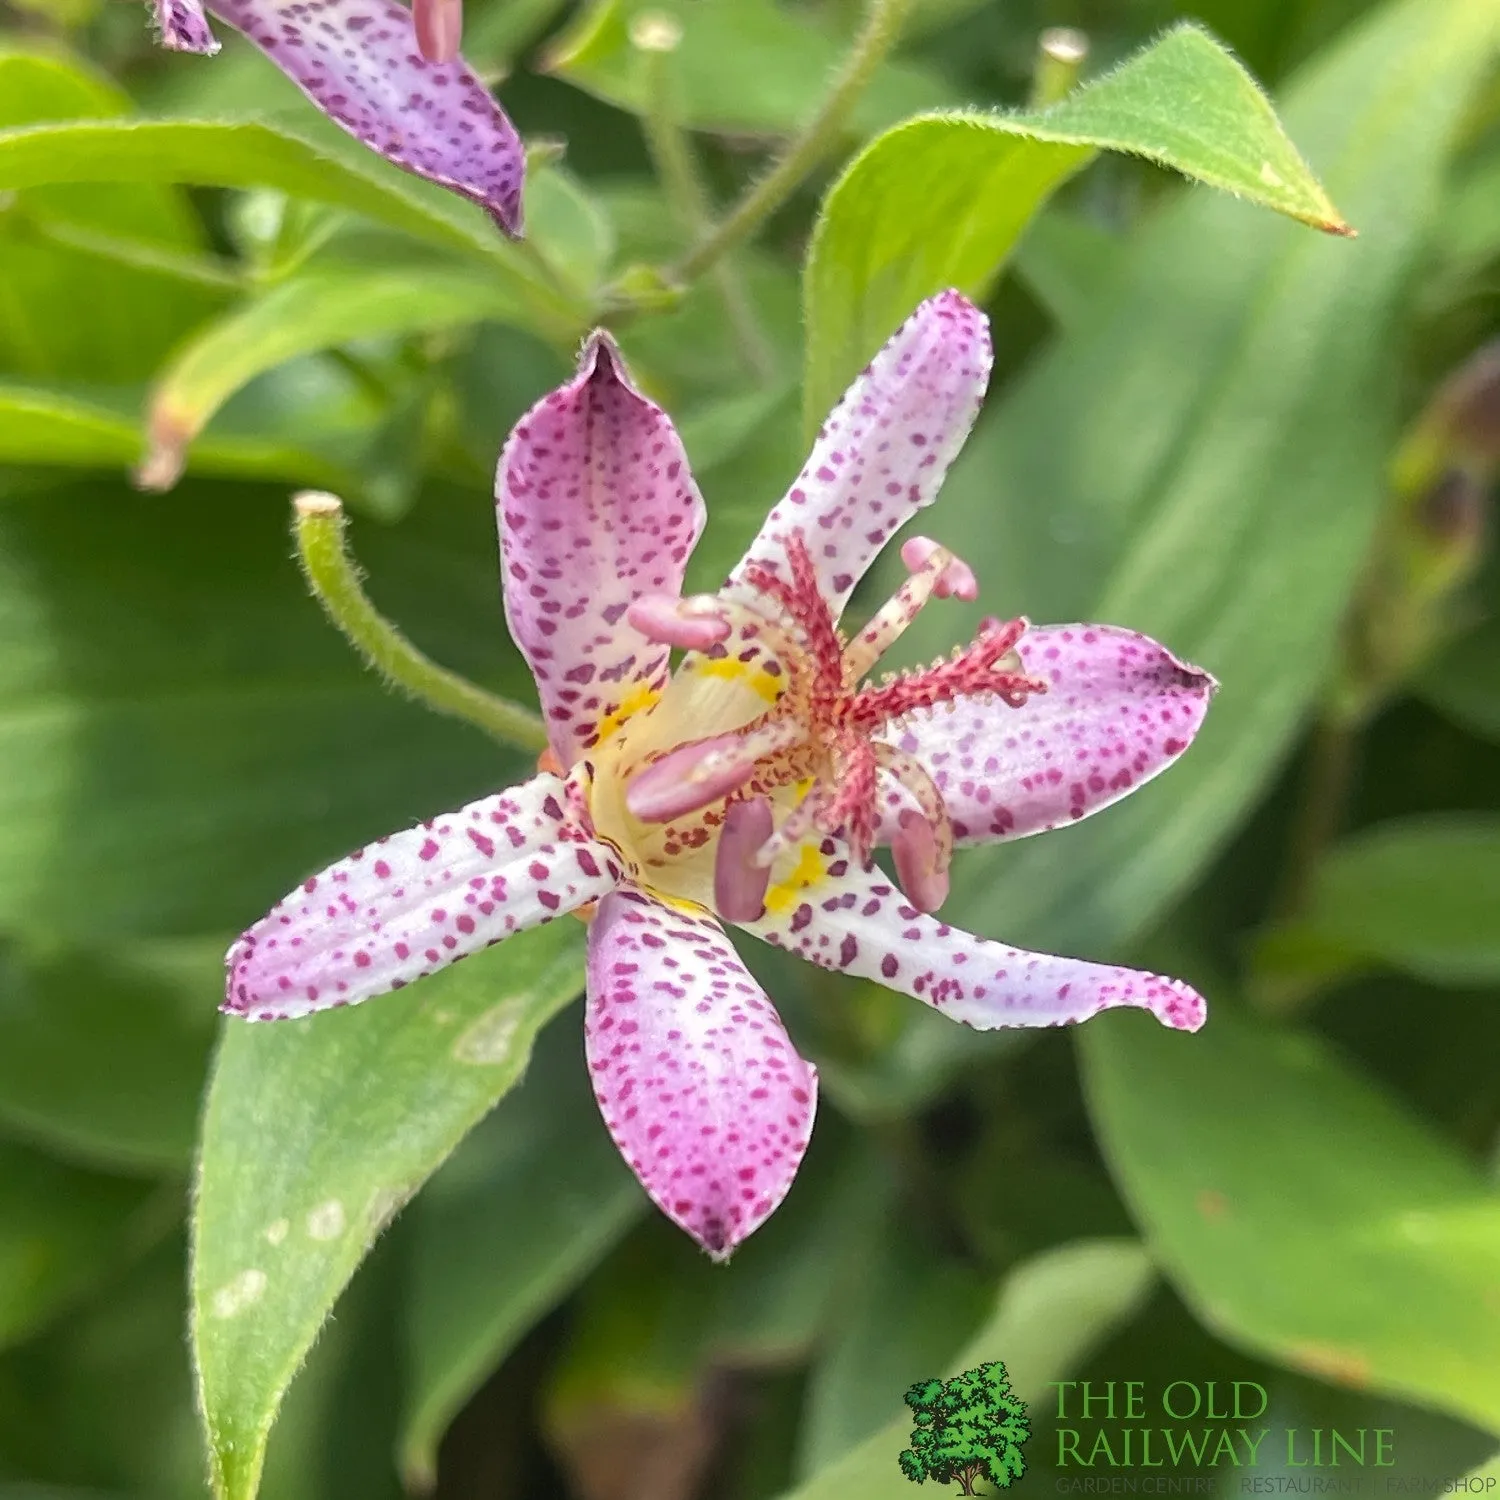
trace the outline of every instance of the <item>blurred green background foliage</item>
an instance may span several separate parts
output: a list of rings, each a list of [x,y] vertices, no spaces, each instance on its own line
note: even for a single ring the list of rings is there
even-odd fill
[[[1391,1429],[1399,1478],[1451,1479],[1487,1461],[1500,1434],[1500,577],[1489,543],[1500,443],[1500,4],[1474,0],[920,0],[826,161],[717,276],[678,289],[652,271],[689,253],[696,229],[658,179],[649,138],[665,107],[700,159],[711,207],[726,205],[810,116],[860,21],[851,0],[679,0],[680,47],[654,59],[630,44],[634,0],[478,0],[465,46],[533,147],[526,247],[345,140],[238,36],[213,60],[159,53],[140,8],[113,0],[9,0],[0,37],[0,1500],[187,1500],[208,1494],[188,1306],[219,1477],[234,1500],[272,1500],[374,1500],[433,1489],[446,1500],[899,1497],[905,1388],[998,1357],[1033,1408],[1028,1485],[1049,1487],[1058,1455],[1052,1380],[1259,1382],[1272,1428]],[[1125,1013],[1068,1032],[972,1034],[883,991],[748,953],[825,1084],[818,1132],[787,1204],[724,1270],[655,1216],[607,1138],[587,1088],[578,1018],[582,928],[561,922],[383,1003],[251,1034],[216,1017],[225,942],[303,875],[358,843],[516,779],[525,758],[380,689],[321,618],[291,559],[287,494],[308,485],[342,494],[373,598],[433,657],[523,702],[531,685],[500,616],[491,493],[494,458],[514,419],[567,372],[580,333],[603,320],[684,433],[712,518],[689,584],[715,584],[798,467],[806,430],[916,299],[952,281],[986,301],[998,354],[988,405],[931,522],[976,567],[988,608],[1044,621],[1095,617],[1147,631],[1223,680],[1205,732],[1181,765],[1125,804],[1057,837],[960,855],[947,915],[990,936],[1180,973],[1210,998],[1206,1030],[1184,1037]],[[1268,88],[1289,136],[1359,238],[1316,234],[1329,205],[1270,123],[1260,187],[1170,128],[1204,55],[1126,78],[1125,102],[1084,88],[1026,127],[885,130],[921,110],[1027,106],[1044,27],[1082,27],[1094,80],[1184,18],[1202,23]],[[961,605],[925,615],[903,648],[927,658],[964,631]],[[1172,175],[1142,155],[1268,200],[1281,214]],[[200,1149],[198,1267],[190,1289],[188,1216]],[[270,1295],[241,1269],[250,1243],[273,1268]]]

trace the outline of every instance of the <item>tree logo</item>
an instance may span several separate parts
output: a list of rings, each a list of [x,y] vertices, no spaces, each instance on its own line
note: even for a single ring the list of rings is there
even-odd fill
[[[899,1465],[907,1478],[919,1484],[931,1479],[942,1485],[957,1479],[962,1496],[976,1495],[975,1481],[984,1477],[1003,1490],[1025,1474],[1025,1462],[1021,1449],[1031,1432],[1024,1402],[1011,1389],[1003,1362],[991,1361],[946,1380],[931,1379],[914,1384],[903,1397],[915,1417],[910,1447],[899,1454]]]

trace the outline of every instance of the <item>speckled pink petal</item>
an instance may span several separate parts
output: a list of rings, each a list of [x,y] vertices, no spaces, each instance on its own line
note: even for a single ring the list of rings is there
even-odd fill
[[[210,0],[210,9],[253,41],[334,121],[395,165],[461,194],[482,206],[507,234],[521,232],[524,150],[514,127],[474,72],[460,59],[438,65],[420,54],[411,11],[394,0]]]
[[[718,923],[669,908],[627,885],[602,901],[590,930],[586,1038],[592,1080],[606,1126],[653,1201],[717,1260],[724,1260],[778,1205],[791,1185],[810,1137],[816,1102],[816,1070],[797,1054],[770,1001],[744,967]]]
[[[879,870],[850,869],[840,876],[827,875],[806,889],[798,903],[746,926],[746,930],[830,970],[861,976],[916,998],[953,1019],[979,1030],[1057,1025],[1082,1021],[1103,1010],[1122,1006],[1149,1009],[1164,1025],[1191,1031],[1202,1026],[1206,1007],[1200,995],[1182,982],[1133,970],[1018,950],[965,932],[919,912]],[[843,852],[831,840],[825,848],[832,857]]]
[[[1159,774],[1188,747],[1202,723],[1217,684],[1209,674],[1181,662],[1149,637],[1112,626],[1072,625],[1030,629],[1017,647],[1026,672],[1048,681],[1048,692],[1030,696],[1020,709],[997,700],[959,699],[954,706],[910,714],[905,729],[891,741],[926,767],[942,793],[958,843],[971,844],[1017,838],[1074,822],[1115,802]],[[895,782],[885,782],[879,840],[888,843],[900,812],[917,805]]]
[[[567,768],[598,741],[601,727],[666,684],[670,647],[650,640],[625,618],[632,602],[643,595],[680,595],[685,566],[704,524],[705,511],[677,433],[667,415],[634,387],[613,341],[601,330],[586,343],[575,379],[544,398],[518,423],[501,456],[496,485],[506,617],[536,679],[553,749]]]
[[[985,316],[957,291],[946,291],[923,302],[873,359],[826,421],[807,463],[786,496],[774,507],[730,583],[753,595],[743,581],[747,565],[755,563],[786,572],[785,536],[800,528],[812,555],[823,591],[837,617],[861,575],[896,529],[935,498],[949,467],[967,438],[982,401],[993,359]]]
[[[360,1001],[397,988],[512,934],[561,916],[613,889],[621,874],[610,849],[581,835],[567,818],[563,782],[546,772],[525,783],[370,845],[305,881],[236,941],[227,957],[229,975],[224,1010],[255,1020],[285,1019]]]
[[[162,45],[168,49],[210,55],[219,52],[220,45],[212,33],[200,0],[155,0],[154,7]]]

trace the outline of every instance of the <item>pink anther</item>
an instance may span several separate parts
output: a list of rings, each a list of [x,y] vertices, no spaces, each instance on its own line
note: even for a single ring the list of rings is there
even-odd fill
[[[459,54],[463,25],[463,0],[413,0],[413,18],[419,52],[427,61],[437,64],[451,63]]]
[[[769,798],[760,796],[732,803],[726,811],[715,859],[714,888],[716,909],[727,921],[746,922],[758,920],[765,912],[764,899],[770,876],[770,867],[757,862],[756,854],[773,834],[773,817]]]
[[[755,771],[755,748],[738,735],[729,734],[679,745],[635,775],[626,787],[625,802],[631,814],[645,823],[664,823],[709,806],[739,788]]]
[[[956,556],[952,556],[933,586],[933,594],[939,598],[955,597],[965,601],[973,601],[978,598],[979,590],[976,576],[967,564]],[[912,574],[920,571],[937,551],[944,550],[938,542],[925,536],[913,536],[903,543],[900,552],[903,563]]]
[[[892,841],[892,851],[899,884],[913,906],[927,913],[936,912],[946,899],[949,889],[949,877],[946,868],[941,868],[939,842],[931,825],[921,813],[909,808],[899,816],[897,831]]]
[[[663,594],[646,594],[632,602],[626,613],[627,621],[651,641],[686,650],[705,650],[726,640],[732,627],[717,611],[715,601],[709,597],[680,598]]]

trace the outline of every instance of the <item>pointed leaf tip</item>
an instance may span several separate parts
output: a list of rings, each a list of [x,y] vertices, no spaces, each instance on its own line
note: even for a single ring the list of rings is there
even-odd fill
[[[803,289],[807,324],[806,412],[813,425],[911,307],[946,285],[982,297],[1031,220],[1054,192],[1102,149],[1137,155],[1328,233],[1351,238],[1352,232],[1283,128],[1268,98],[1239,62],[1203,28],[1186,23],[1169,30],[1146,48],[1044,109],[1013,113],[947,112],[913,116],[877,138],[859,155],[826,196],[808,258]],[[998,182],[1025,187],[996,192]]]

